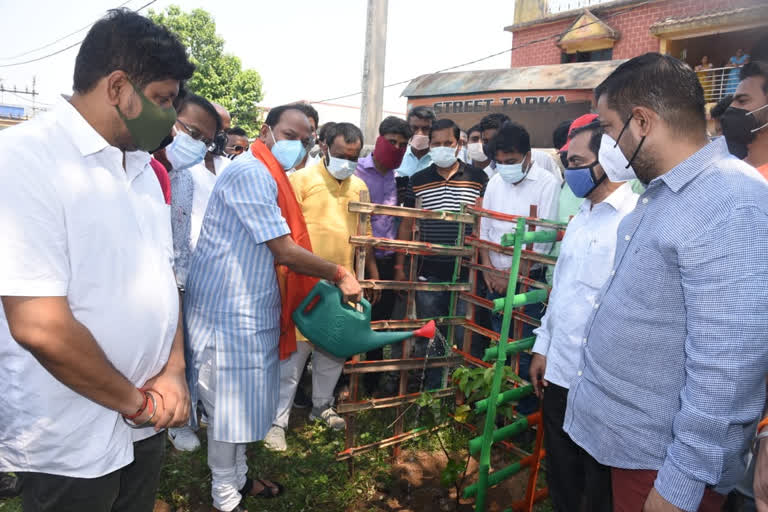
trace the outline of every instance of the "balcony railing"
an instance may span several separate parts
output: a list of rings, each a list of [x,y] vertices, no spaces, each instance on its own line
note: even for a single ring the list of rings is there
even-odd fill
[[[734,93],[739,83],[738,72],[738,68],[728,67],[722,68],[714,68],[706,70],[698,71],[696,73],[704,90],[705,98],[706,102],[716,102],[726,95]]]

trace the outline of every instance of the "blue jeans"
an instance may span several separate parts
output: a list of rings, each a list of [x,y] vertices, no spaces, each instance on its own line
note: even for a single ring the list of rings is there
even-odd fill
[[[520,414],[527,415],[531,414],[537,411],[539,407],[538,400],[534,395],[529,395],[518,402],[517,410]],[[519,369],[518,375],[526,381],[530,381],[530,374],[529,370],[532,357],[528,352],[520,352]],[[524,309],[525,314],[539,320],[543,315],[544,306],[540,303],[526,305]],[[503,315],[498,313],[491,313],[491,320],[492,329],[498,333],[501,331]],[[536,328],[526,323],[523,327],[523,338],[533,336],[533,330]],[[506,296],[496,292],[488,291],[487,298],[492,300]],[[535,272],[531,272],[531,279],[541,280],[541,277]],[[509,338],[513,338],[511,331]],[[513,324],[511,324],[510,329],[511,330]]]

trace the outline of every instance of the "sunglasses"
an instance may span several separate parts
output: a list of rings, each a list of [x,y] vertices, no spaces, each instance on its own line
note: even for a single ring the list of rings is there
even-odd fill
[[[238,152],[242,152],[249,148],[247,147],[249,146],[234,145],[236,146],[227,146],[226,149],[231,150],[237,151]]]

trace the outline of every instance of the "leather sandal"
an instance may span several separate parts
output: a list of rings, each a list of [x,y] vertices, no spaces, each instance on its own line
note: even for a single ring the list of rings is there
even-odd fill
[[[270,481],[272,485],[270,485],[262,479],[256,479],[263,487],[263,489],[257,493],[253,493],[253,487],[254,479],[247,478],[246,482],[242,489],[239,491],[242,496],[252,496],[257,498],[272,499],[282,495],[284,491],[284,487],[278,482]],[[272,488],[277,487],[276,491]]]

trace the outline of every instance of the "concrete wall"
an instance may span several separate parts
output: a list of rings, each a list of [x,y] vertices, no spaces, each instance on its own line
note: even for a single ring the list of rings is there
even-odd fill
[[[611,11],[601,11],[596,9],[597,16],[620,33],[620,39],[614,44],[613,59],[626,59],[648,52],[660,50],[660,39],[650,33],[649,27],[656,22],[669,17],[693,16],[709,10],[724,10],[742,6],[759,4],[761,0],[666,0],[642,5],[638,7],[626,6],[613,10],[613,12],[629,11],[611,17]],[[522,47],[511,52],[511,67],[518,67],[549,64],[560,64],[562,50],[556,45],[558,36],[567,30],[580,16],[579,12],[572,17],[552,23],[522,28],[514,32],[513,47]],[[530,43],[545,38],[550,38],[543,41],[531,44]]]

